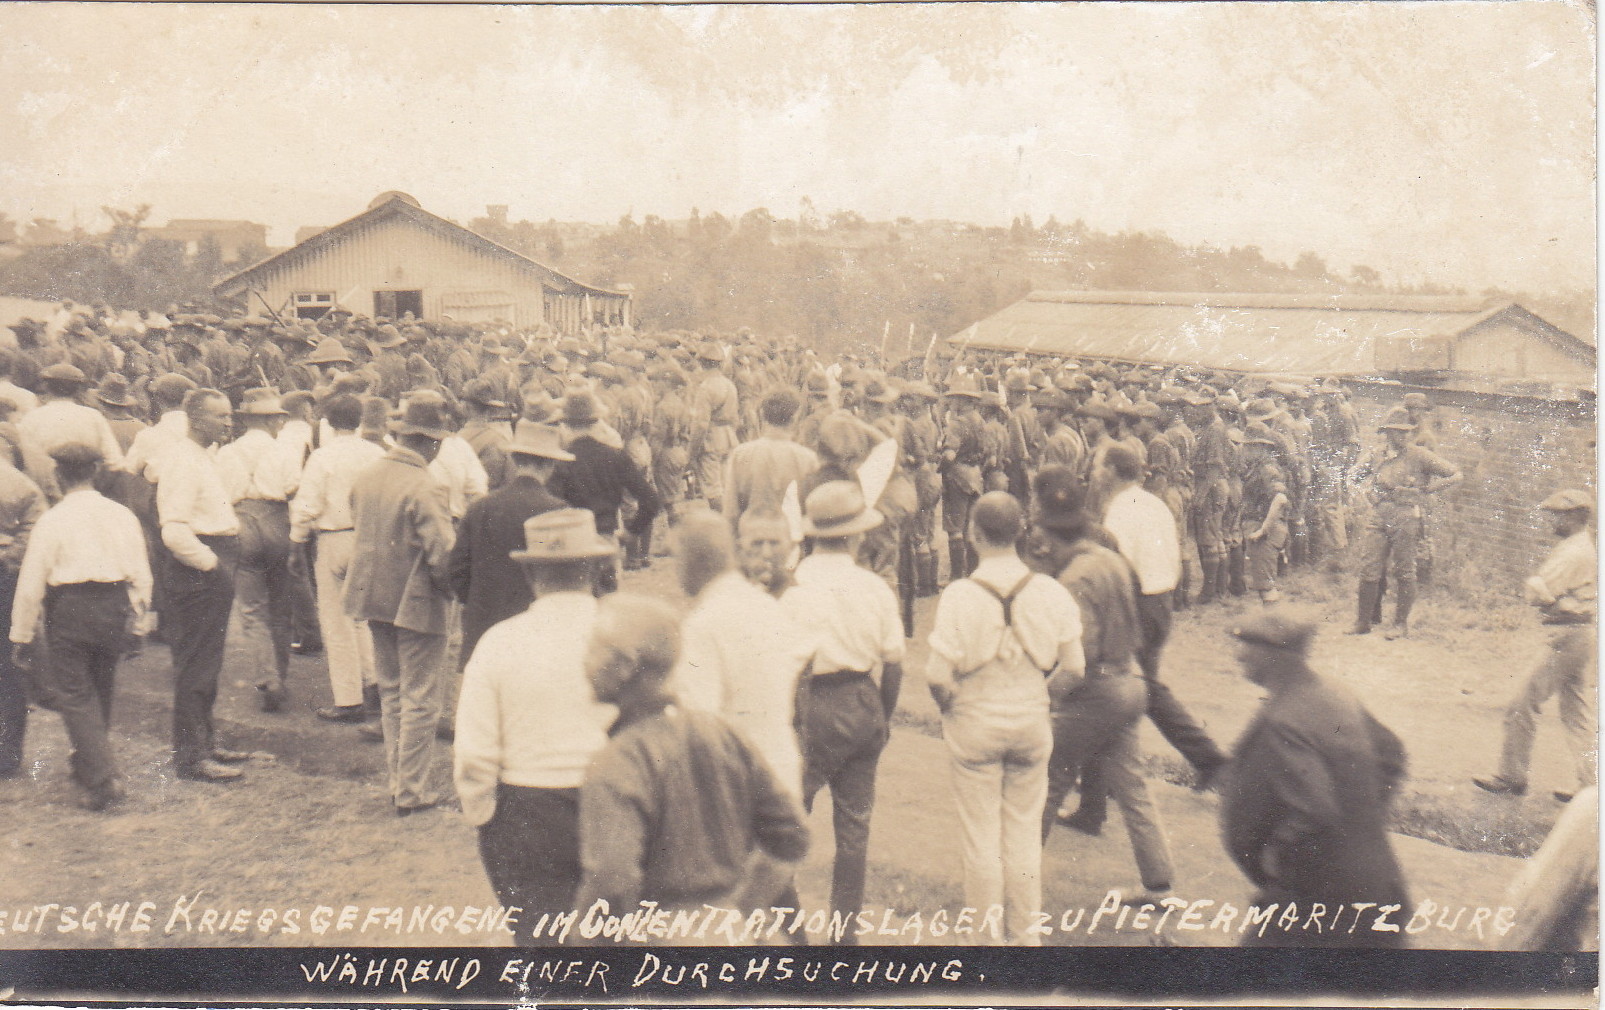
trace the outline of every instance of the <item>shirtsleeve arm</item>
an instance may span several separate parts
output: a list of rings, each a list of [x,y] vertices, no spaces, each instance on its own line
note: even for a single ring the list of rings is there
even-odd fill
[[[11,615],[10,641],[21,644],[32,643],[41,616],[46,587],[46,578],[53,549],[47,528],[44,536],[34,538],[24,556],[18,576]]]
[[[199,490],[197,477],[190,466],[164,466],[157,488],[157,505],[163,543],[178,560],[187,566],[203,572],[211,571],[218,563],[217,554],[199,540],[191,524],[194,504]]]
[[[454,758],[454,780],[465,818],[472,825],[481,825],[491,820],[496,808],[496,788],[500,777],[503,742],[501,738],[497,694],[484,657],[495,650],[494,637],[487,635],[465,667],[455,725]]]

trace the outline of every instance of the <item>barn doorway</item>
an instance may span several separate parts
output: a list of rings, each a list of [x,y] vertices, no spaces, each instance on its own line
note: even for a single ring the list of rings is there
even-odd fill
[[[406,312],[411,312],[415,318],[422,318],[422,290],[383,290],[374,292],[375,318],[384,317],[398,321]]]

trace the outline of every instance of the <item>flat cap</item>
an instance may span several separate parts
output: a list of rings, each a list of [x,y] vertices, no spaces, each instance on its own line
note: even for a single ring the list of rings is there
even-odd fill
[[[1586,491],[1575,489],[1566,489],[1557,492],[1546,498],[1539,506],[1543,510],[1559,512],[1571,511],[1583,509],[1594,511],[1594,497]]]
[[[1231,630],[1231,634],[1239,640],[1302,653],[1307,650],[1317,630],[1317,623],[1282,608],[1272,608],[1253,615]]]

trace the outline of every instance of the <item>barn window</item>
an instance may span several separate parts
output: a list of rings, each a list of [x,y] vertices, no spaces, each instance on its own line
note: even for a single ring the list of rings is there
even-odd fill
[[[386,290],[374,292],[375,318],[382,317],[397,321],[409,311],[416,318],[422,318],[422,290]]]
[[[293,304],[297,319],[318,319],[332,309],[334,304],[334,296],[332,292],[296,292],[293,296]]]

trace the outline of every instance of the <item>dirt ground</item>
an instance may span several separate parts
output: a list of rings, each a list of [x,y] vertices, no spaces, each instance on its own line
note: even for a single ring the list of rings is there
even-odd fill
[[[131,798],[112,816],[78,810],[66,773],[66,737],[52,712],[36,712],[30,721],[27,777],[0,783],[6,828],[0,872],[0,947],[319,944],[402,945],[502,943],[504,935],[473,918],[495,901],[480,866],[474,832],[453,812],[395,818],[382,787],[382,754],[350,726],[321,723],[310,711],[329,701],[321,659],[294,659],[291,701],[281,714],[261,714],[237,653],[232,650],[217,708],[222,743],[258,753],[242,783],[220,786],[175,780],[167,761],[171,677],[165,648],[153,646],[121,669],[113,732]],[[1481,948],[1490,942],[1468,926],[1477,906],[1497,906],[1520,856],[1537,845],[1560,809],[1549,790],[1573,787],[1556,720],[1542,722],[1530,794],[1524,801],[1489,796],[1471,786],[1469,776],[1490,770],[1499,746],[1501,709],[1538,652],[1539,631],[1514,608],[1470,608],[1429,592],[1412,639],[1396,642],[1339,635],[1353,614],[1346,583],[1330,573],[1302,572],[1289,581],[1289,598],[1319,612],[1325,622],[1313,659],[1318,670],[1353,687],[1408,746],[1412,773],[1400,808],[1396,841],[1418,908],[1448,909],[1417,920],[1416,947]],[[896,730],[881,763],[866,905],[890,909],[863,943],[934,942],[926,921],[936,908],[956,917],[963,895],[945,749],[920,671],[933,601],[922,601]],[[1226,945],[1239,939],[1226,929],[1179,929],[1179,912],[1162,928],[1116,928],[1108,916],[1089,934],[1089,921],[1110,890],[1136,891],[1135,867],[1117,815],[1096,840],[1060,828],[1045,851],[1044,908],[1053,924],[1047,944]],[[1148,726],[1144,733],[1156,794],[1177,862],[1176,898],[1200,904],[1206,922],[1224,901],[1246,907],[1250,889],[1218,845],[1218,798],[1188,789],[1179,759]],[[1227,630],[1250,606],[1236,602],[1180,613],[1165,660],[1165,678],[1219,740],[1228,746],[1252,714],[1259,692],[1233,669]],[[816,841],[798,881],[804,907],[818,908],[828,900],[832,848],[828,796],[811,816]],[[71,906],[76,919],[93,903],[130,905],[123,927],[67,928],[62,908],[32,914],[35,905]],[[626,575],[625,588],[679,598],[664,560],[647,572]],[[386,928],[386,909],[429,908],[430,926]],[[141,901],[149,902],[147,930],[131,928]],[[328,929],[313,931],[317,907],[327,907]],[[342,930],[338,916],[348,905],[357,921]],[[449,777],[449,749],[442,747],[439,774]],[[295,932],[284,921],[290,909],[299,911]]]

